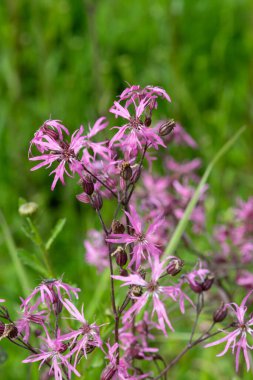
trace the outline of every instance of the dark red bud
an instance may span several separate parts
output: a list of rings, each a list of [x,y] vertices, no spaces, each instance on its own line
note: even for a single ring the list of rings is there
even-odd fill
[[[152,121],[151,117],[146,117],[144,123],[146,127],[149,127],[151,125]]]
[[[94,182],[91,176],[87,175],[81,180],[81,181],[84,192],[88,195],[92,195],[94,191]]]
[[[101,380],[111,380],[115,374],[117,370],[115,366],[116,365],[110,364],[108,364],[103,371],[101,375]]]
[[[170,134],[173,130],[174,129],[176,124],[174,120],[172,119],[171,119],[167,121],[160,126],[159,131],[159,135],[162,136],[166,136]]]
[[[213,317],[213,321],[216,323],[221,322],[226,318],[228,311],[227,313],[227,308],[225,304],[223,302],[218,309],[214,312]]]
[[[184,261],[182,259],[178,258],[173,258],[169,263],[166,269],[167,273],[170,275],[174,276],[178,274],[182,270],[184,263]]]
[[[132,169],[129,163],[130,162],[123,162],[121,166],[120,176],[126,181],[130,179],[131,179],[132,175]]]
[[[4,333],[5,327],[4,322],[3,324],[0,320],[0,338]]]
[[[215,274],[211,273],[209,274],[208,274],[202,284],[202,290],[204,291],[208,291],[211,287],[214,281],[215,276],[213,275]]]
[[[134,172],[132,176],[131,182],[134,183],[135,183],[139,180],[141,173],[141,171],[139,167],[134,171]]]
[[[100,210],[102,208],[103,204],[103,200],[101,196],[100,192],[96,191],[98,192],[93,193],[91,199],[91,203],[93,207],[97,210]]]
[[[122,266],[126,265],[128,259],[126,251],[121,247],[118,247],[115,254],[116,260],[117,265],[121,267],[124,267]]]
[[[128,271],[126,269],[122,268],[121,267],[120,274],[121,276],[126,277],[128,276]]]
[[[189,285],[192,290],[196,293],[202,293],[203,289],[202,288],[202,284],[197,282],[197,281],[193,282],[189,282]]]
[[[113,220],[111,228],[112,228],[112,233],[115,234],[123,234],[125,232],[125,228],[124,225],[117,220]]]

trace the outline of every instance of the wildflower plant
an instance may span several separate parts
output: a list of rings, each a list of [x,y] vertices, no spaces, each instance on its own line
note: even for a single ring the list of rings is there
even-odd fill
[[[38,362],[43,378],[70,379],[74,376],[84,376],[80,362],[99,351],[104,358],[100,378],[104,380],[145,379],[163,379],[188,351],[205,341],[205,348],[225,343],[224,351],[219,356],[231,351],[235,355],[236,371],[244,364],[239,358],[244,358],[249,371],[252,346],[252,316],[247,314],[252,298],[253,276],[248,267],[253,258],[252,222],[253,210],[253,199],[237,201],[233,221],[214,227],[214,235],[209,237],[211,253],[197,250],[194,240],[207,235],[205,205],[208,189],[206,182],[215,163],[231,146],[240,134],[241,130],[222,148],[211,162],[201,179],[199,175],[201,160],[197,158],[180,162],[170,153],[171,147],[186,146],[190,149],[197,149],[197,143],[182,127],[172,119],[155,122],[161,100],[169,106],[171,99],[165,90],[159,87],[128,86],[119,96],[110,109],[116,120],[111,127],[105,117],[101,117],[87,130],[82,126],[72,134],[60,120],[47,120],[34,135],[29,146],[29,160],[36,163],[31,170],[48,169],[53,176],[51,190],[65,182],[67,176],[75,180],[81,189],[75,198],[85,207],[92,207],[101,225],[101,230],[90,229],[86,234],[84,242],[86,265],[96,265],[98,277],[109,268],[108,280],[111,303],[111,319],[99,326],[94,317],[88,320],[86,316],[87,305],[77,302],[82,291],[78,287],[67,283],[63,277],[53,278],[53,271],[49,259],[49,251],[53,241],[64,226],[64,218],[58,222],[51,236],[45,244],[31,216],[38,206],[32,202],[21,205],[19,210],[27,222],[26,233],[39,248],[39,255],[27,261],[46,278],[21,300],[19,313],[13,321],[7,307],[8,302],[0,298],[0,339],[6,339],[29,352],[23,363]],[[182,318],[191,323],[187,345],[173,357],[173,352],[164,353],[156,340],[159,335],[164,337],[165,342],[179,327],[174,313],[174,309],[178,309]],[[248,291],[239,307],[228,289],[229,281],[235,281],[238,287],[244,287]],[[104,222],[103,205],[105,200],[111,204],[112,218],[110,223]],[[155,172],[155,160],[161,160],[162,171]],[[230,278],[229,268],[233,264],[237,278]],[[202,314],[207,309],[211,317],[202,326],[201,322],[208,313]],[[157,362],[164,364],[162,370]],[[179,257],[180,248],[184,257]],[[217,335],[218,340],[210,340]]]

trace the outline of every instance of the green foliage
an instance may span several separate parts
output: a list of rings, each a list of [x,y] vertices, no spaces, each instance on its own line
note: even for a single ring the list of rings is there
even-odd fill
[[[93,122],[98,116],[107,115],[107,111],[116,95],[123,89],[125,82],[160,85],[171,95],[173,103],[169,106],[161,103],[162,115],[179,120],[199,143],[200,149],[196,154],[202,156],[204,169],[226,140],[234,136],[242,125],[250,126],[234,147],[217,165],[210,179],[210,197],[208,201],[209,227],[218,220],[238,195],[245,197],[251,194],[253,189],[252,174],[252,62],[253,54],[252,19],[253,3],[249,0],[158,0],[120,1],[64,0],[5,0],[0,2],[0,92],[0,207],[6,219],[1,218],[0,249],[2,271],[0,278],[1,297],[16,305],[22,287],[24,294],[39,282],[42,276],[51,275],[52,270],[46,266],[45,256],[57,277],[65,273],[65,281],[74,282],[83,290],[83,300],[89,319],[104,323],[103,311],[108,304],[108,290],[106,286],[106,274],[97,278],[96,270],[84,263],[82,242],[88,228],[98,228],[95,212],[76,202],[75,195],[79,190],[72,179],[64,189],[59,184],[54,192],[50,191],[51,178],[46,171],[30,172],[31,164],[27,159],[28,144],[36,129],[49,117],[60,119],[73,131],[82,123],[87,128],[88,121]],[[235,379],[231,357],[215,359],[216,349],[206,350],[195,348],[171,374],[172,378],[213,380],[218,378]],[[19,364],[25,355],[17,346],[10,351],[8,342],[2,342],[9,357],[0,369],[6,379],[38,379],[37,367]],[[39,203],[40,209],[33,219],[23,220],[18,213],[19,197]],[[87,379],[99,379],[102,362],[93,352],[87,363],[81,362],[90,371]],[[161,344],[167,359],[182,347],[182,342],[176,334],[167,345]],[[180,152],[170,149],[168,153],[192,157],[194,153],[186,151]],[[33,241],[30,245],[20,227],[26,221],[26,232]],[[110,219],[111,207],[105,202],[106,218]],[[244,373],[242,378],[249,379],[253,375]],[[178,331],[185,331],[179,320]],[[94,283],[99,285],[94,295]],[[12,310],[17,317],[15,306]]]

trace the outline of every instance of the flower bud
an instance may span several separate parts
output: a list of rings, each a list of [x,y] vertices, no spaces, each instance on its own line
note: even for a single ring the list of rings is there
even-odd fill
[[[214,281],[214,279],[215,277],[213,273],[209,273],[206,277],[202,284],[202,290],[204,291],[208,291],[211,287]]]
[[[149,127],[151,125],[152,121],[151,117],[146,117],[144,123],[146,127]]]
[[[120,270],[120,275],[124,277],[127,277],[128,275],[128,271],[126,269],[122,268]]]
[[[197,281],[195,282],[189,282],[189,285],[192,290],[196,293],[202,293],[203,289],[202,288],[202,284],[197,282]]]
[[[0,320],[0,340],[1,338],[2,337],[4,333],[5,327],[4,322],[3,324]]]
[[[12,323],[8,324],[5,324],[4,326],[4,330],[1,336],[0,335],[0,339],[7,337],[11,339],[15,339],[18,335],[18,330],[16,326]],[[1,329],[2,331],[2,328]]]
[[[123,234],[125,232],[125,228],[124,225],[117,220],[113,220],[111,228],[112,228],[112,233],[115,234]]]
[[[227,308],[225,304],[223,303],[222,303],[219,308],[215,311],[213,315],[213,319],[214,323],[222,322],[226,317],[227,315]]]
[[[134,172],[132,176],[131,182],[134,183],[135,183],[139,180],[141,173],[141,171],[139,167],[137,167],[137,168]]]
[[[110,364],[107,365],[103,371],[101,375],[101,380],[111,380],[115,374],[117,370],[116,366],[110,363]]]
[[[172,276],[174,276],[178,274],[182,270],[184,263],[185,262],[181,259],[177,257],[178,258],[173,258],[169,263],[166,269],[167,273]]]
[[[92,195],[94,191],[94,183],[92,177],[89,175],[85,175],[87,176],[83,177],[81,181],[84,192],[88,195]]]
[[[121,166],[120,176],[126,181],[130,179],[131,179],[132,175],[132,169],[129,163],[124,161]]]
[[[19,208],[19,214],[22,216],[29,216],[33,214],[38,210],[38,206],[37,203],[33,202],[29,202],[22,204]]]
[[[143,291],[141,286],[137,285],[133,285],[131,288],[130,293],[131,296],[136,297],[140,297],[142,295]]]
[[[173,130],[174,129],[176,124],[174,120],[175,119],[171,119],[167,121],[160,126],[159,131],[159,135],[162,136],[166,136],[170,134]]]
[[[125,265],[126,265],[128,259],[126,251],[121,247],[118,247],[115,252],[116,262],[118,266],[123,267]]]
[[[100,210],[102,208],[103,204],[103,200],[101,196],[100,192],[96,191],[98,192],[93,193],[92,196],[91,203],[93,207],[97,210]]]

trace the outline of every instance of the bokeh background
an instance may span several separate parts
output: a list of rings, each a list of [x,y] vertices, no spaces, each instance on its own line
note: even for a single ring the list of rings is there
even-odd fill
[[[50,190],[51,179],[46,171],[30,172],[31,165],[27,158],[29,141],[38,127],[48,118],[60,119],[72,132],[82,124],[86,126],[100,116],[108,116],[108,110],[114,99],[125,87],[125,83],[147,85],[158,85],[164,87],[173,99],[171,105],[161,102],[160,117],[172,117],[180,122],[199,143],[198,156],[202,158],[204,168],[222,145],[243,125],[247,125],[247,130],[234,147],[217,166],[210,179],[209,220],[215,222],[223,211],[230,207],[238,196],[245,198],[252,194],[253,186],[252,168],[253,162],[253,119],[253,2],[249,0],[140,0],[136,1],[110,0],[35,0],[1,0],[0,5],[0,197],[1,220],[0,241],[1,274],[0,279],[0,298],[6,298],[15,315],[18,298],[21,294],[20,285],[10,254],[13,250],[17,252],[22,248],[28,251],[34,249],[21,230],[23,222],[18,212],[19,197],[38,202],[40,209],[36,220],[43,236],[47,236],[58,218],[67,217],[67,222],[63,232],[54,244],[51,259],[57,276],[65,272],[65,279],[82,287],[84,294],[83,301],[88,304],[93,296],[96,270],[84,264],[83,239],[88,228],[96,226],[95,216],[88,208],[78,204],[75,198],[77,186],[74,180],[63,189],[59,184],[53,194]],[[206,350],[195,348],[183,361],[172,377],[179,379],[231,379],[235,377],[231,358],[215,359],[216,350]],[[31,370],[19,363],[26,355],[3,341],[2,347],[8,350],[9,359],[0,367],[5,379],[38,379],[37,369],[34,365]],[[166,357],[170,358],[170,346],[179,350],[184,343],[184,335],[179,333],[168,341]],[[87,379],[99,379],[100,359],[89,362]],[[95,307],[97,320],[107,304],[106,294]],[[42,279],[31,270],[26,268],[30,283],[33,287]]]

